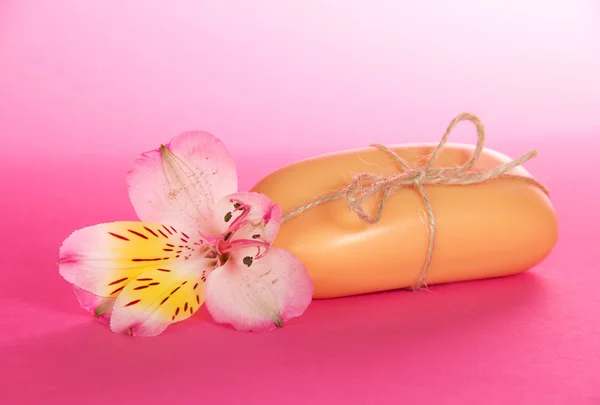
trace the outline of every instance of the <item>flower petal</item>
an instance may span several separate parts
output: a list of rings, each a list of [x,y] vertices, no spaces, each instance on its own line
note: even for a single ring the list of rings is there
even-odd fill
[[[280,327],[291,318],[299,316],[304,312],[312,300],[313,286],[304,266],[294,255],[284,249],[272,248],[268,254],[262,258],[254,261],[251,265],[245,265],[237,253],[221,267],[216,269],[209,274],[206,282],[205,291],[206,307],[216,322],[231,324],[234,328],[244,331],[267,331]]]
[[[271,244],[276,236],[280,226],[282,218],[282,211],[279,205],[275,204],[266,196],[262,194],[251,192],[240,192],[225,196],[215,205],[215,215],[218,221],[218,230],[220,234],[224,234],[229,231],[234,231],[233,239],[255,239],[259,238]]]
[[[162,269],[154,269],[144,273],[127,285],[115,302],[110,323],[111,330],[116,333],[128,333],[135,336],[155,336],[163,332],[170,324],[182,321],[193,315],[204,302],[204,284],[202,280],[202,266],[207,264],[206,261],[196,260],[185,261],[183,266],[171,272],[166,272]],[[209,269],[205,266],[204,271]]]
[[[74,285],[73,287],[76,297],[82,308],[90,312],[103,324],[109,324],[112,311],[115,300],[115,298],[110,298],[100,297],[84,290]]]
[[[134,278],[151,269],[160,268],[168,268],[176,262],[184,260],[198,254],[204,247],[204,241],[191,239],[187,234],[171,226],[138,222],[114,222],[87,227],[74,232],[63,243],[60,249],[59,272],[69,282],[82,289],[101,297],[116,297]]]
[[[139,218],[143,221],[174,224],[174,226],[192,230],[199,229],[208,234],[214,233],[212,227],[214,218],[211,209],[220,198],[237,190],[237,176],[234,162],[222,142],[212,135],[202,132],[185,132],[174,138],[167,144],[155,150],[144,153],[135,162],[127,177],[130,198]]]

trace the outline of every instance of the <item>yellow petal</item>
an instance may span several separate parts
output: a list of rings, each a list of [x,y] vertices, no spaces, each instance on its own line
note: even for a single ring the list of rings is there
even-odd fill
[[[183,231],[168,225],[128,221],[108,223],[84,228],[75,232],[65,240],[60,250],[59,269],[60,273],[66,280],[80,288],[101,297],[116,297],[139,275],[153,269],[168,269],[178,262],[183,263],[200,255],[204,248],[204,242],[198,237],[193,239]]]
[[[184,262],[184,267],[176,269],[153,269],[138,276],[125,287],[115,302],[111,319],[111,329],[117,333],[129,333],[136,336],[155,336],[164,331],[170,324],[185,320],[194,314],[204,302],[204,284],[202,280],[202,260]]]

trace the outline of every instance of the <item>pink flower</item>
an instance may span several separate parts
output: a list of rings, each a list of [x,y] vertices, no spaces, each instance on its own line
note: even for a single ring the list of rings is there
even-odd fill
[[[301,315],[312,301],[313,285],[303,265],[291,252],[271,246],[281,223],[282,211],[261,193],[237,192],[237,179],[235,165],[222,142],[210,134],[199,132],[187,132],[176,137],[167,145],[140,155],[127,177],[131,201],[141,222],[130,221],[101,224],[81,229],[68,236],[60,249],[59,272],[73,286],[80,304],[110,326],[112,332],[154,337],[164,331],[170,324],[187,319],[204,303],[215,321],[229,324],[241,331],[266,331],[281,327],[287,320]]]

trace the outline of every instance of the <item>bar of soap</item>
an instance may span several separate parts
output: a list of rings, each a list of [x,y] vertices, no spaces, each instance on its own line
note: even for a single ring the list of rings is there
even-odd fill
[[[314,284],[314,298],[329,298],[411,287],[417,283],[427,256],[429,241],[426,212],[422,197],[411,186],[399,190],[388,199],[379,222],[369,225],[348,208],[345,198],[314,207],[283,223],[273,246],[290,250],[305,264]],[[521,179],[496,179],[485,183],[463,186],[425,185],[436,220],[436,243],[426,280],[428,285],[512,275],[531,269],[547,257],[557,242],[558,228],[556,215],[548,196],[537,186]],[[389,156],[373,147],[325,155],[297,162],[273,172],[256,184],[252,191],[265,194],[282,207],[284,214],[325,194],[343,188],[358,174],[367,172],[381,174],[401,171]],[[474,146],[448,143],[437,157],[434,167],[454,167],[465,163],[473,156]],[[412,166],[424,165],[437,144],[416,144],[389,147]],[[480,170],[490,169],[509,162],[511,158],[485,148],[473,169]],[[507,173],[532,177],[521,165]],[[373,209],[376,202],[375,197],[366,204]]]

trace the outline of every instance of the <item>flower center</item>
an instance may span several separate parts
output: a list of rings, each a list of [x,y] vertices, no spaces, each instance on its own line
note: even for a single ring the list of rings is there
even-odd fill
[[[226,214],[224,218],[225,222],[232,221],[234,212],[241,211],[241,213],[236,217],[223,234],[209,241],[210,250],[205,257],[218,259],[219,266],[225,264],[229,259],[232,252],[250,248],[256,248],[258,252],[253,256],[245,256],[242,261],[246,266],[250,267],[254,261],[263,257],[269,252],[270,247],[270,243],[266,240],[258,233],[249,235],[251,230],[258,226],[250,222],[248,218],[251,208],[251,206],[240,201],[236,201],[232,200],[234,210]]]

